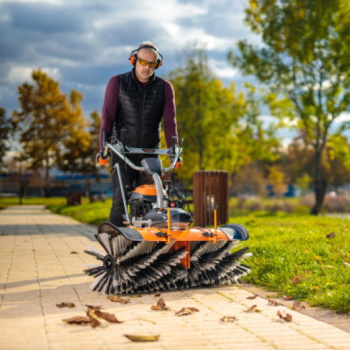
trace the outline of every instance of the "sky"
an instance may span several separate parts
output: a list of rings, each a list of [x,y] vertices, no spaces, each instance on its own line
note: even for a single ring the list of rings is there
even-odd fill
[[[18,101],[17,87],[26,81],[31,83],[31,71],[40,68],[51,77],[60,82],[61,91],[67,94],[74,88],[84,94],[83,106],[85,115],[89,115],[94,110],[101,112],[106,84],[113,75],[126,72],[132,68],[128,59],[132,50],[142,42],[148,40],[155,44],[164,57],[163,64],[155,73],[160,76],[180,66],[182,57],[192,48],[200,47],[206,49],[211,70],[220,78],[226,82],[235,81],[239,88],[246,79],[227,62],[227,54],[230,49],[235,49],[237,41],[244,39],[254,42],[258,40],[244,23],[244,8],[247,4],[248,0],[99,0],[0,0],[0,107],[5,108],[9,117],[12,111],[19,108]]]

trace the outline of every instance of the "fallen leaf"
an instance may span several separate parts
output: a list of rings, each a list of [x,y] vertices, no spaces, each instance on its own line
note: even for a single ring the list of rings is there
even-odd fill
[[[328,233],[326,236],[326,238],[333,238],[337,235],[336,234],[335,232],[330,232],[332,233]]]
[[[161,292],[157,292],[153,295],[156,297],[159,297],[161,294]]]
[[[300,284],[305,278],[305,276],[301,275],[297,275],[299,276],[294,276],[291,281],[294,284]]]
[[[252,306],[246,310],[245,311],[246,313],[261,312],[261,310],[257,309],[257,305],[254,305]]]
[[[63,322],[70,324],[74,324],[83,325],[88,324],[90,323],[90,319],[88,317],[80,316],[76,316],[66,319],[62,319]]]
[[[123,323],[123,321],[119,321],[114,314],[109,313],[96,310],[95,313],[96,316],[105,320],[111,323]]]
[[[294,301],[292,305],[292,308],[293,310],[304,309],[306,308],[305,305],[304,306],[301,302],[297,301]]]
[[[196,312],[200,312],[199,311],[197,308],[191,307],[183,307],[183,308],[175,313],[176,316],[183,316],[192,314]]]
[[[280,299],[288,301],[293,299],[293,296],[284,296]]]
[[[101,310],[103,307],[104,306],[97,306],[89,305],[85,305],[87,308],[92,310],[97,311]]]
[[[282,319],[287,322],[291,322],[292,320],[292,315],[291,315],[287,313],[282,314],[279,310],[277,313],[277,316],[281,319]]]
[[[70,254],[79,254],[79,253],[75,251],[71,251],[73,252],[70,252]]]
[[[130,340],[134,342],[153,342],[158,341],[160,336],[159,334],[155,335],[135,335],[125,334],[124,336]]]
[[[277,301],[270,299],[268,301],[268,305],[275,306],[279,306],[280,305]]]
[[[132,295],[128,297],[132,298],[140,298],[143,296],[141,295]]]
[[[255,294],[253,295],[248,297],[245,299],[253,300],[253,299],[257,298],[257,295]]]
[[[113,302],[118,302],[124,304],[130,303],[130,299],[124,298],[122,298],[117,295],[111,295],[107,296],[107,298],[108,299]]]
[[[96,315],[94,310],[88,310],[87,313],[87,317],[89,318],[91,327],[94,328],[95,328],[101,325],[101,323],[98,318],[97,315]]]
[[[233,322],[237,320],[238,319],[234,316],[225,316],[221,318],[220,321],[225,322]]]
[[[159,311],[165,311],[169,309],[166,305],[163,298],[161,298],[158,300],[156,305],[152,305],[151,308],[152,310]]]
[[[64,307],[73,308],[75,307],[75,304],[70,302],[63,302],[59,304],[56,304],[57,307],[62,308]]]

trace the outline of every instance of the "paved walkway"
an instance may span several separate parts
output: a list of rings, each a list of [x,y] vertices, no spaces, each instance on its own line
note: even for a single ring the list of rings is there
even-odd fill
[[[0,349],[36,349],[71,349],[143,349],[167,349],[245,349],[288,349],[295,350],[350,349],[350,333],[283,306],[273,306],[264,298],[248,299],[254,294],[238,286],[207,288],[162,293],[168,311],[155,311],[150,308],[157,303],[160,297],[150,294],[130,299],[130,303],[124,304],[110,301],[105,296],[88,289],[93,279],[82,272],[86,264],[95,263],[96,259],[82,252],[88,245],[102,250],[93,237],[95,229],[66,217],[55,215],[40,206],[22,206],[10,208],[0,212]],[[62,319],[86,315],[86,305],[103,306],[102,311],[114,314],[122,323],[105,323],[93,329],[90,325],[65,324]],[[160,335],[159,342],[137,343],[126,338],[124,334],[139,335]],[[200,311],[186,316],[176,316],[175,312],[183,307],[194,307]],[[75,303],[75,308],[60,308],[55,305],[64,302]],[[236,316],[234,323],[220,321],[225,316]],[[278,312],[284,317],[288,314],[293,318],[290,323],[278,317]],[[254,312],[245,312],[255,304]]]

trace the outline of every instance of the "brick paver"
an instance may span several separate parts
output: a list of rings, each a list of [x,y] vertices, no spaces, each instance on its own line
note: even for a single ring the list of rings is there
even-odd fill
[[[95,228],[77,222],[70,218],[55,215],[40,206],[19,206],[0,211],[0,350],[35,349],[78,349],[140,349],[144,350],[201,349],[255,349],[286,349],[297,350],[350,349],[350,334],[340,329],[280,305],[272,306],[263,298],[247,299],[252,293],[238,286],[231,286],[216,288],[202,288],[161,293],[169,311],[156,311],[150,309],[160,299],[151,293],[135,298],[131,297],[128,304],[113,303],[104,296],[89,289],[93,279],[82,272],[87,264],[96,264],[95,258],[83,253],[88,245],[103,250],[94,239]],[[87,305],[103,306],[103,311],[115,314],[122,324],[104,324],[100,327],[93,328],[89,325],[67,325],[62,319],[85,314]],[[136,343],[126,339],[125,334],[143,335],[160,334],[159,342]],[[177,317],[174,313],[183,307],[195,307],[200,311],[187,316]],[[277,311],[292,315],[292,322],[287,322],[277,317]],[[75,308],[59,308],[55,305],[62,302],[74,302]],[[236,316],[235,322],[223,322],[219,320],[224,316]],[[246,312],[252,305],[256,305],[256,312]]]

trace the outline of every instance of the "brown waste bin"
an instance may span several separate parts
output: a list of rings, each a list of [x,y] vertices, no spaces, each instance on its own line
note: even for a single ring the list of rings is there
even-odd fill
[[[219,171],[198,171],[194,173],[194,181],[193,179],[194,189],[193,195],[194,203],[194,214],[195,226],[200,226],[202,227],[214,225],[214,210],[217,209],[217,225],[228,223],[229,208],[228,204],[229,200],[229,175],[227,171]]]

